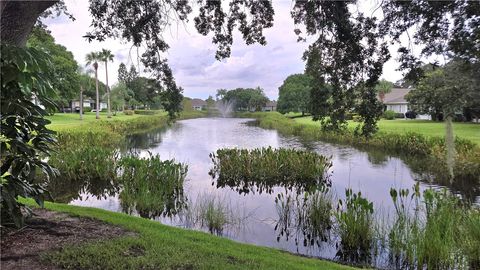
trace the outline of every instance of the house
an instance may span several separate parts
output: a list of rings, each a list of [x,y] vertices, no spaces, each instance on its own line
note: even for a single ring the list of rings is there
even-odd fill
[[[83,108],[89,107],[91,110],[95,110],[96,109],[95,100],[87,98],[86,97],[83,101]],[[80,101],[78,100],[72,100],[70,103],[70,107],[72,112],[79,112],[80,110]],[[106,102],[101,101],[100,104],[100,110],[109,108]]]
[[[191,104],[193,109],[198,111],[205,110],[207,107],[207,102],[203,100],[199,99],[195,98],[197,99],[192,99]]]
[[[386,110],[390,110],[403,115],[410,110],[408,101],[404,97],[413,89],[403,88],[392,88],[390,92],[385,94],[383,101]],[[428,115],[417,115],[417,119],[425,119],[429,120],[432,118]]]
[[[266,105],[262,107],[262,111],[268,112],[269,111],[276,111],[277,106],[277,102],[275,101],[269,101],[265,104]]]

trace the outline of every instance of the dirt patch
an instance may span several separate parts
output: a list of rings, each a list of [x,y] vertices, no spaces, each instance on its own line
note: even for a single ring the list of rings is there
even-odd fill
[[[54,212],[43,209],[34,209],[34,216],[27,219],[25,227],[19,230],[9,231],[2,231],[1,240],[1,258],[0,267],[2,270],[11,269],[59,269],[54,266],[41,261],[39,255],[44,252],[59,249],[69,244],[76,244],[91,241],[103,240],[128,235],[136,235],[126,230],[94,219],[73,217],[63,213]],[[140,252],[136,250],[134,254]]]

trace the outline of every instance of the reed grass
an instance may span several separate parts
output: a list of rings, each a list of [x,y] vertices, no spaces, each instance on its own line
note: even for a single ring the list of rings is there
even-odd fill
[[[246,193],[258,191],[260,193],[265,192],[272,193],[275,186],[281,186],[291,190],[296,189],[298,192],[311,190],[315,190],[323,186],[331,185],[328,171],[331,166],[330,158],[308,151],[280,148],[282,149],[275,149],[268,147],[249,150],[245,149],[220,149],[215,153],[210,154],[213,163],[213,167],[209,173],[216,182],[217,188],[228,186],[234,189],[240,193]]]
[[[162,161],[159,155],[151,155],[146,158],[140,158],[137,156],[124,156],[119,163],[119,181],[122,185],[122,189],[119,196],[122,208],[128,213],[136,212],[141,216],[147,218],[154,218],[162,216],[173,216],[179,213],[186,205],[186,196],[185,198],[183,187],[188,169],[187,165],[175,162],[175,160],[168,160]]]

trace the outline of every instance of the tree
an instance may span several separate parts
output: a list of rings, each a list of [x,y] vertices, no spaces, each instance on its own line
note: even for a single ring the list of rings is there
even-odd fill
[[[307,111],[310,103],[310,97],[312,86],[312,79],[310,76],[302,74],[294,74],[287,77],[279,89],[278,107],[278,111],[282,113],[295,112],[301,112],[303,116]]]
[[[130,99],[129,95],[129,91],[127,87],[123,82],[119,82],[112,87],[111,92],[111,102],[114,112],[122,110],[125,107],[126,101]]]
[[[259,87],[255,88],[237,88],[232,90],[226,91],[222,99],[228,102],[233,102],[235,110],[260,110],[262,106],[264,106],[268,100],[263,91],[264,90]]]
[[[72,53],[63,46],[55,43],[55,40],[45,29],[35,26],[27,42],[27,46],[39,49],[51,56],[51,61],[55,68],[51,69],[45,71],[52,80],[53,88],[56,90],[57,96],[52,98],[58,107],[68,107],[71,100],[77,97],[79,86],[78,65],[74,58]]]
[[[209,96],[206,100],[207,105],[207,109],[211,110],[211,109],[215,108],[215,101],[211,95],[209,95]]]
[[[382,103],[384,102],[385,94],[390,93],[392,88],[393,88],[393,83],[388,81],[384,79],[383,79],[379,81],[375,87],[375,88]]]
[[[92,52],[86,55],[86,65],[92,65],[95,71],[96,92],[96,119],[100,119],[99,115],[100,107],[99,91],[98,82],[98,61],[102,61],[102,59],[101,55],[97,52]]]
[[[110,97],[110,93],[108,81],[108,63],[109,61],[113,61],[114,55],[110,52],[112,51],[105,49],[101,49],[103,50],[99,52],[101,58],[104,62],[105,66],[106,78],[106,86],[107,102],[108,112],[107,117],[110,118],[111,118],[111,110]]]
[[[129,75],[125,64],[123,62],[121,63],[120,63],[118,71],[118,81],[123,83],[125,84],[129,81],[128,79],[128,75]]]

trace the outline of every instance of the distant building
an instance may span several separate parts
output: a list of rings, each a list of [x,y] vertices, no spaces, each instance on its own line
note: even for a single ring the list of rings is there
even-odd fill
[[[403,88],[392,88],[390,92],[386,94],[385,95],[383,102],[386,107],[386,110],[390,110],[403,115],[410,110],[408,101],[404,97],[413,89]],[[417,115],[418,120],[419,119],[425,119],[429,120],[432,118],[428,115]]]
[[[87,98],[83,100],[83,108],[88,107],[90,107],[92,111],[93,110],[96,110],[95,100],[88,98]],[[80,110],[80,101],[78,100],[72,100],[70,103],[70,107],[72,112],[79,112]],[[101,101],[100,104],[100,110],[109,108],[106,102]]]
[[[277,102],[275,101],[270,101],[266,103],[265,106],[262,107],[262,111],[276,111],[277,107]]]
[[[192,107],[193,109],[198,111],[205,110],[207,107],[207,102],[201,99],[196,99],[198,98],[191,100]]]

